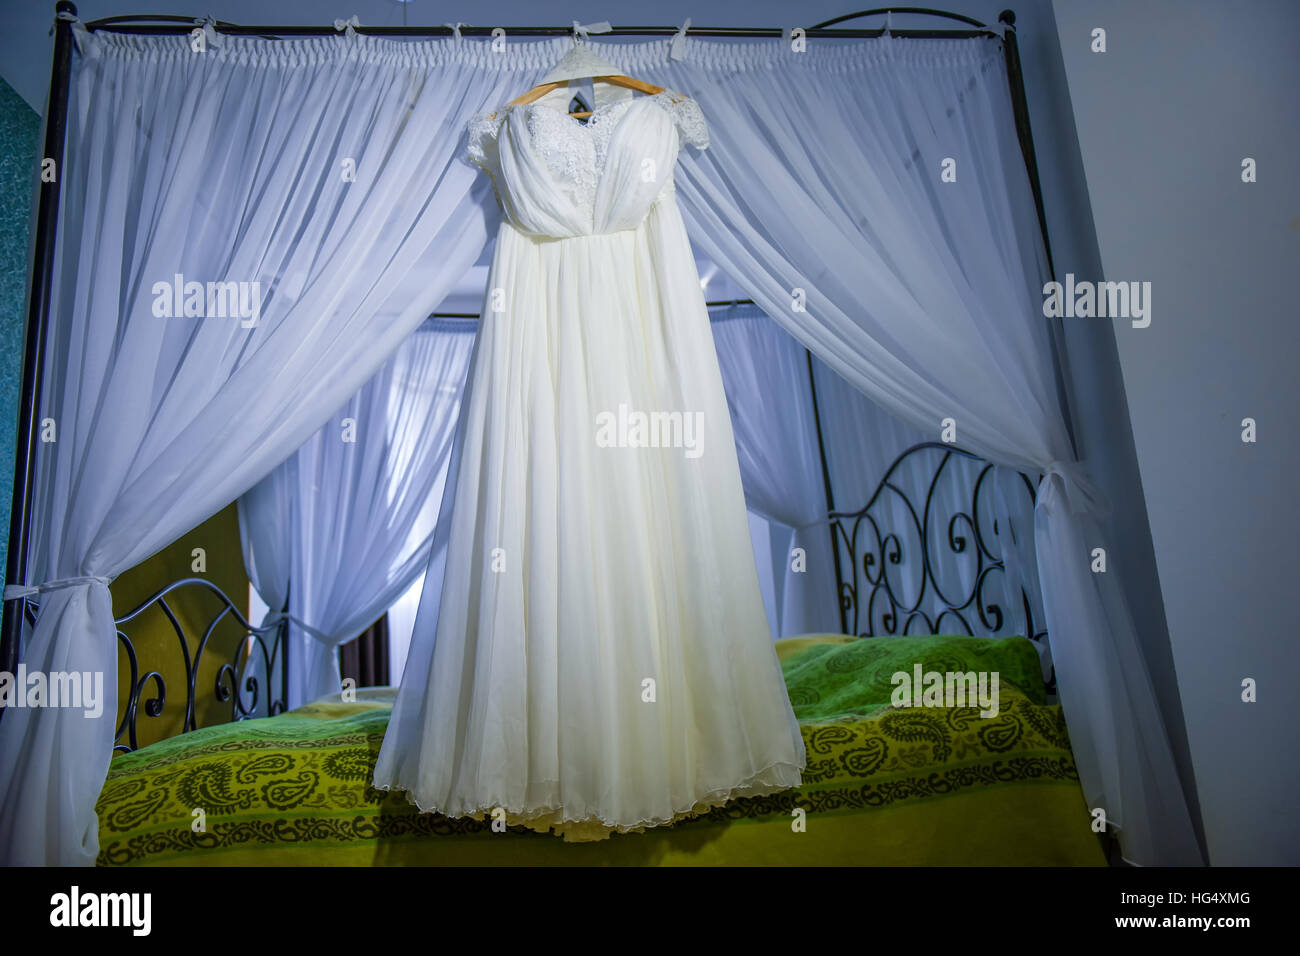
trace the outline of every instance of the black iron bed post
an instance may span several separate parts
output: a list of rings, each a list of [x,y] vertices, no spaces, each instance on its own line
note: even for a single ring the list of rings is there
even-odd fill
[[[1045,208],[1030,123],[1029,113],[1016,32],[1014,11],[1008,9],[999,14],[999,22],[1005,26],[1003,45],[1016,130],[1034,201],[1050,278],[1055,282],[1056,274],[1045,213]],[[1063,344],[1063,329],[1059,327],[1052,327],[1051,349],[1054,375],[1058,391],[1058,399],[1073,452],[1078,459],[1078,449],[1062,354]]]
[[[280,620],[277,638],[280,650],[281,690],[280,699],[285,710],[289,710],[289,675],[290,637],[290,595],[292,582],[286,589],[286,595],[282,610],[284,617]],[[269,695],[272,674],[267,673],[268,685],[268,717],[275,716],[273,703]]]
[[[49,320],[57,224],[62,176],[73,40],[71,21],[56,18],[54,54],[46,119],[43,159],[54,160],[54,181],[42,180],[39,196],[27,321],[24,338],[23,374],[15,452],[15,463],[5,583],[26,583],[35,463],[34,443],[41,396],[46,334]],[[15,673],[19,656],[24,614],[25,598],[3,602],[3,622],[0,626],[0,670]],[[55,11],[76,17],[77,9],[70,0],[59,0]]]
[[[1004,52],[1007,68],[1013,111],[1019,143],[1026,166],[1050,273],[1055,279],[1055,271],[1045,214],[1045,210],[1032,135],[1016,32],[1014,11],[1008,9],[999,13],[999,20],[1006,28],[1004,36]]]
[[[810,350],[806,350],[808,377],[822,474],[828,515],[832,514],[835,510],[832,482],[827,459],[815,380],[813,356]],[[847,611],[841,598],[843,579],[838,543],[835,535],[836,523],[833,519],[827,523],[836,578],[836,593],[835,598],[841,621],[841,633],[847,633]]]

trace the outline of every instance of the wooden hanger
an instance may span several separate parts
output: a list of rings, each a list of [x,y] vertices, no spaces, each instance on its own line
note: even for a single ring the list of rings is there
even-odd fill
[[[630,89],[649,95],[653,95],[663,92],[664,88],[621,74],[590,77],[595,82],[605,82],[612,85]],[[509,103],[510,106],[524,105],[534,102],[554,90],[567,86],[569,81],[565,80],[538,85]],[[567,114],[576,118],[589,118],[592,114],[589,110]]]
[[[571,81],[577,79],[590,79],[594,82],[603,82],[651,95],[664,92],[664,88],[620,73],[617,67],[593,53],[585,44],[579,43],[575,35],[573,48],[540,83],[508,104],[514,106],[529,104],[558,89],[568,86]],[[574,118],[586,119],[593,115],[590,111],[567,113]]]

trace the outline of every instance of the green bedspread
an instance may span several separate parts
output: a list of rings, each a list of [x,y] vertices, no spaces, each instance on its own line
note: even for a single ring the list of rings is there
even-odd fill
[[[677,825],[591,844],[573,844],[518,828],[495,834],[483,821],[418,813],[401,794],[378,792],[368,785],[390,712],[393,690],[361,691],[353,704],[325,699],[280,716],[199,730],[116,758],[98,803],[102,865],[663,864],[1105,864],[1079,787],[1061,710],[1044,703],[1036,653],[1025,639],[921,637],[862,640],[835,636],[779,641],[778,651],[809,755],[803,786],[790,792],[739,800]],[[983,719],[975,707],[891,707],[892,675],[918,663],[927,671],[998,671],[999,713]]]

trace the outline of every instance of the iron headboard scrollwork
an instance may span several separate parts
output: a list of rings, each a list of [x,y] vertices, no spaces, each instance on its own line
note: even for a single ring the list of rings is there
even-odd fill
[[[129,676],[129,693],[120,710],[113,751],[130,752],[139,748],[138,721],[141,713],[150,718],[161,718],[168,690],[159,665],[143,668],[135,643],[122,627],[156,606],[167,620],[178,643],[185,676],[185,708],[179,735],[198,729],[197,714],[202,697],[199,682],[200,668],[219,624],[228,617],[237,623],[242,633],[235,642],[229,660],[220,663],[211,693],[217,702],[230,702],[230,721],[276,715],[287,710],[288,688],[288,621],[284,617],[262,626],[253,626],[226,593],[208,579],[182,578],[163,587],[135,608],[115,620],[119,649],[124,652]],[[217,599],[219,607],[196,634],[189,636],[168,598],[183,589],[207,591]],[[35,622],[38,606],[28,599],[23,613],[30,624]],[[271,697],[271,683],[278,672],[279,696]],[[267,699],[263,704],[260,675],[265,675]],[[152,682],[152,697],[145,693]]]
[[[830,512],[842,632],[865,637],[914,634],[1006,635],[1013,622],[1013,604],[1016,624],[1023,623],[1023,635],[1041,644],[1047,637],[1036,580],[1020,582],[1018,595],[1007,595],[1016,585],[1008,580],[1005,550],[1010,544],[993,512],[990,490],[994,465],[965,450],[944,443],[926,442],[907,448],[891,463],[864,507],[852,512]],[[1021,473],[1030,513],[1036,498],[1035,482]],[[963,470],[953,462],[970,462]]]

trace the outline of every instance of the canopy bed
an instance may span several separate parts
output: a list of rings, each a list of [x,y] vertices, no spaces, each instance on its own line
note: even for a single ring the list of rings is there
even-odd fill
[[[489,241],[490,189],[460,157],[468,118],[535,86],[572,42],[555,29],[515,29],[501,51],[487,29],[274,28],[122,18],[83,26],[61,2],[46,152],[63,172],[41,195],[6,595],[3,667],[131,673],[127,698],[96,720],[57,710],[7,709],[0,721],[0,849],[8,863],[433,862],[506,852],[574,862],[1099,862],[1090,825],[1099,807],[1130,862],[1194,862],[1197,850],[1165,732],[1122,593],[1089,563],[1104,505],[1073,451],[1052,331],[1037,296],[1051,269],[1010,13],[992,29],[967,18],[961,30],[835,29],[835,22],[801,32],[574,28],[574,34],[635,76],[690,95],[709,117],[709,150],[681,158],[676,187],[692,241],[749,294],[753,312],[712,322],[748,507],[787,530],[776,550],[808,560],[782,581],[781,633],[843,631],[779,641],[782,673],[810,756],[803,788],[723,806],[696,820],[581,850],[516,832],[517,848],[496,848],[493,823],[419,814],[368,786],[393,703],[381,689],[340,700],[335,647],[363,630],[423,569],[440,579],[437,513],[475,323],[433,312]],[[229,700],[232,723],[198,729],[188,710],[183,735],[136,750],[136,722],[160,711],[163,679],[136,655],[109,603],[110,580],[237,499],[248,575],[272,613],[255,627],[224,594],[217,615],[237,617],[252,649],[205,688],[179,628],[188,692]],[[887,677],[903,663],[1003,673],[1003,710],[989,722],[967,706],[899,714],[890,704]],[[252,322],[160,320],[149,309],[157,276],[253,276],[266,288]],[[894,421],[922,437],[864,474],[852,452],[855,416]],[[591,33],[668,35],[639,43],[593,40]],[[332,436],[356,426],[362,438],[344,453]],[[59,423],[59,442],[37,441],[44,421]],[[209,813],[205,832],[189,827],[192,809]],[[818,834],[794,848],[782,833]]]

